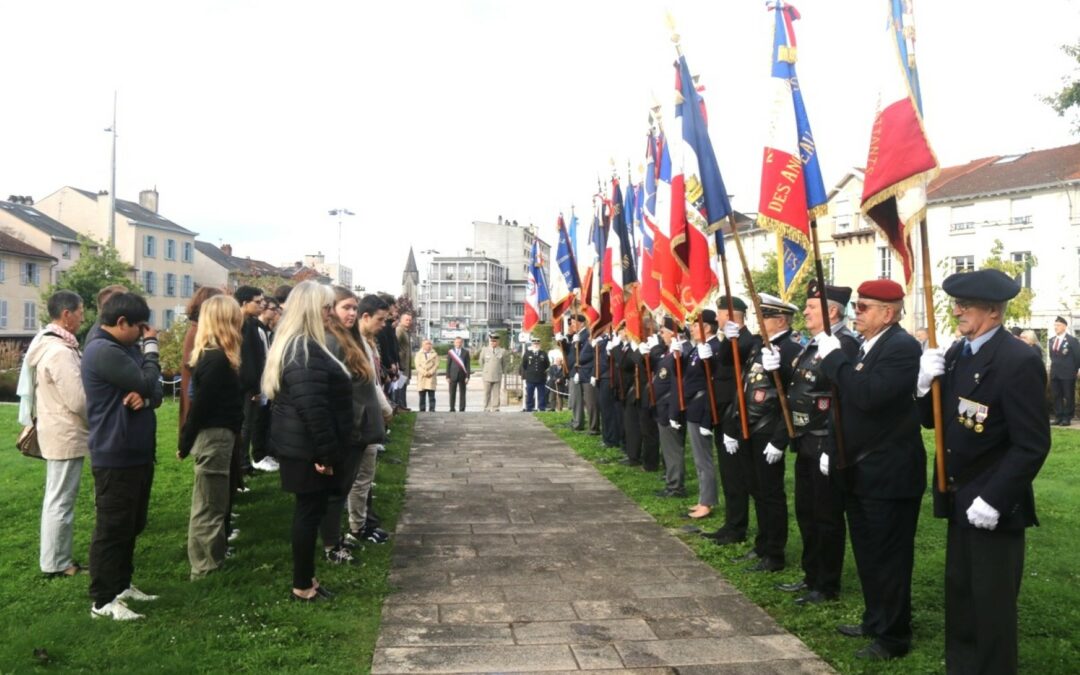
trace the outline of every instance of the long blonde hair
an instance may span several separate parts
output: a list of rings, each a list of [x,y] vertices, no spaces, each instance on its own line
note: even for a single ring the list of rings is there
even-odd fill
[[[306,367],[309,358],[308,347],[309,340],[317,344],[330,359],[339,366],[346,375],[352,377],[347,368],[327,350],[326,345],[323,311],[333,307],[334,295],[329,286],[321,285],[313,281],[305,281],[295,286],[289,296],[287,307],[275,329],[274,339],[266,361],[261,384],[263,392],[269,399],[273,399],[280,388],[282,374],[286,364],[297,358]]]
[[[233,369],[239,371],[240,359],[242,314],[238,302],[229,295],[215,295],[202,302],[199,308],[199,319],[188,366],[194,367],[206,349],[219,349],[224,353]]]

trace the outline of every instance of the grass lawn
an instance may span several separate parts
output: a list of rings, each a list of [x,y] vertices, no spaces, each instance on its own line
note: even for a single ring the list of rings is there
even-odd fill
[[[839,636],[834,627],[841,623],[859,623],[863,606],[854,561],[849,545],[845,563],[841,601],[805,608],[794,605],[792,595],[775,590],[773,584],[798,580],[802,573],[798,565],[801,544],[793,508],[794,457],[788,452],[786,477],[790,520],[786,570],[776,574],[745,573],[746,563],[733,563],[731,559],[749,550],[749,543],[719,547],[697,536],[679,532],[688,521],[680,517],[696,500],[695,472],[687,451],[687,490],[692,497],[682,500],[657,498],[653,493],[662,486],[662,476],[606,462],[622,457],[620,452],[605,450],[600,439],[568,430],[569,413],[540,413],[541,420],[658,521],[676,533],[705,561],[842,673],[944,673],[944,600],[943,595],[945,523],[933,517],[930,495],[924,497],[917,536],[913,591],[914,646],[907,658],[881,665],[867,666],[853,658],[853,652],[866,642]],[[1080,496],[1075,483],[1080,472],[1080,431],[1053,429],[1053,449],[1035,484],[1038,513],[1042,526],[1027,530],[1027,549],[1019,609],[1020,671],[1026,673],[1074,673],[1080,660],[1080,526]],[[722,523],[722,507],[705,521],[705,528],[712,531]],[[928,454],[932,459],[933,437],[927,433]],[[756,528],[751,515],[751,537]]]
[[[18,430],[16,406],[0,406],[0,435],[7,440],[8,450],[0,455],[0,579],[0,607],[4,607],[0,637],[0,672],[79,671],[118,672],[251,672],[312,670],[323,672],[368,672],[379,627],[382,600],[392,589],[386,584],[391,545],[368,545],[361,551],[362,566],[333,566],[317,562],[319,581],[339,594],[333,602],[308,606],[287,601],[291,586],[290,528],[294,499],[280,490],[277,474],[262,474],[248,480],[251,491],[237,498],[235,525],[241,532],[225,569],[193,584],[189,579],[186,540],[193,474],[192,462],[175,460],[177,406],[170,401],[158,411],[158,459],[146,531],[137,539],[134,584],[146,592],[162,595],[157,602],[132,604],[147,619],[129,623],[90,619],[89,576],[44,580],[38,566],[40,510],[44,483],[44,463],[22,457],[13,447]],[[403,500],[405,472],[415,416],[411,414],[395,418],[387,455],[402,459],[402,464],[379,463],[374,506],[387,530],[393,531]],[[75,558],[85,565],[93,526],[93,481],[87,460],[76,510]],[[35,648],[48,651],[47,663],[35,657]]]

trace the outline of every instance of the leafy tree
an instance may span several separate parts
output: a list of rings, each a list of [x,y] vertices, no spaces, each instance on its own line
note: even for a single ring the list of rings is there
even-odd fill
[[[420,324],[421,308],[414,305],[409,297],[403,294],[397,297],[395,302],[398,309],[399,316],[406,313],[412,315],[414,320],[409,330],[410,333],[416,333]]]
[[[79,236],[80,252],[79,259],[71,267],[60,274],[56,284],[48,286],[42,293],[43,304],[47,304],[48,298],[58,290],[69,290],[79,294],[83,301],[85,312],[84,321],[77,334],[81,340],[91,325],[97,320],[98,312],[96,301],[97,294],[104,287],[115,284],[125,285],[132,292],[143,293],[143,288],[133,281],[134,269],[120,258],[118,251],[110,245],[96,242],[88,238]]]
[[[983,262],[979,269],[996,269],[1010,276],[1018,279],[1028,271],[1037,265],[1037,259],[1032,255],[1022,262],[1014,261],[1002,257],[1004,246],[1001,240],[995,240],[989,256]],[[1030,319],[1034,293],[1031,288],[1022,287],[1018,295],[1009,302],[1003,320],[1004,325],[1021,325]],[[952,300],[939,287],[935,287],[935,298],[934,311],[943,325],[948,325],[954,333],[957,326],[957,319],[952,310]],[[945,276],[949,273],[949,261],[943,260],[938,265]]]
[[[181,368],[183,341],[189,325],[188,319],[184,317],[175,321],[170,328],[160,332],[158,336],[160,352],[159,359],[162,372],[167,376],[179,373]]]
[[[238,274],[236,278],[238,286],[243,285],[252,286],[258,288],[268,295],[273,294],[280,285],[294,285],[292,281],[281,276],[273,275],[260,275]]]
[[[1077,61],[1078,65],[1070,76],[1063,77],[1063,88],[1056,93],[1043,98],[1044,102],[1051,106],[1059,116],[1064,117],[1072,111],[1074,133],[1080,133],[1080,41],[1073,45],[1062,45],[1061,49],[1070,57]]]
[[[757,293],[766,293],[777,297],[781,297],[777,257],[775,253],[770,252],[765,254],[765,265],[763,269],[750,272]],[[793,289],[788,301],[800,309],[805,307],[806,297],[806,284],[805,279]],[[804,330],[805,322],[800,310],[794,314],[792,327],[796,330]],[[743,298],[749,308],[749,312],[753,313],[753,304],[750,297]]]

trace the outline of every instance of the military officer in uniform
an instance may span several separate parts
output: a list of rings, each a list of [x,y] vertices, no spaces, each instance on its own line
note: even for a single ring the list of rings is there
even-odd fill
[[[794,361],[802,347],[791,339],[791,322],[797,307],[774,296],[762,293],[758,295],[762,323],[769,337],[770,345],[763,345],[761,336],[756,336],[743,370],[743,381],[751,440],[740,442],[737,452],[748,491],[753,500],[758,527],[754,548],[741,559],[755,562],[746,570],[773,572],[784,569],[788,519],[784,480],[784,451],[788,442],[788,435],[772,371],[779,371],[782,382],[790,381]]]
[[[720,424],[719,409],[716,402],[720,344],[717,334],[719,326],[716,311],[706,309],[701,311],[700,321],[688,320],[687,326],[696,345],[683,358],[683,375],[687,428],[698,484],[698,503],[686,514],[693,519],[707,518],[718,503],[716,466],[713,458],[714,426],[719,431]]]
[[[816,342],[810,341],[797,358],[787,394],[795,431],[791,446],[795,454],[795,513],[803,545],[801,560],[804,577],[800,582],[777,585],[780,590],[790,592],[807,591],[794,601],[799,604],[814,604],[838,598],[846,540],[842,496],[828,476],[829,455],[835,453],[834,409],[832,384],[823,372]],[[826,315],[832,334],[840,339],[842,352],[850,358],[857,358],[859,339],[846,325],[845,320],[852,288],[826,285],[825,290],[827,305]],[[818,282],[814,280],[808,284],[806,306],[803,313],[808,333],[813,336],[823,333],[824,325]]]
[[[597,395],[597,402],[600,414],[600,428],[605,448],[621,448],[622,432],[621,411],[619,406],[617,374],[613,367],[613,358],[612,351],[622,342],[618,337],[605,334],[594,338],[595,372],[593,382]]]
[[[639,410],[640,448],[640,460],[643,470],[649,472],[657,471],[659,467],[660,444],[657,418],[658,396],[654,383],[653,377],[666,350],[657,333],[652,333],[630,355],[637,386],[627,391],[637,398]],[[628,459],[636,446],[627,444]],[[632,440],[632,436],[627,429],[626,434],[628,440]]]
[[[653,372],[653,384],[656,400],[656,419],[661,453],[665,467],[665,487],[656,494],[663,497],[685,497],[684,476],[684,456],[686,437],[685,416],[680,404],[679,384],[676,368],[676,359],[681,357],[682,349],[678,325],[669,317],[665,317],[661,331],[661,339],[665,349]]]
[[[914,556],[914,542],[921,499],[926,487],[926,452],[922,441],[914,392],[922,350],[917,340],[898,325],[902,317],[904,290],[898,283],[884,278],[861,283],[855,309],[855,329],[865,339],[855,358],[844,353],[840,337],[821,334],[815,337],[824,373],[837,387],[841,409],[845,455],[829,457],[830,471],[842,486],[851,541],[864,598],[865,609],[860,624],[839,626],[837,630],[848,637],[869,637],[873,641],[856,652],[856,658],[882,660],[904,656],[911,644],[911,584]]]
[[[650,412],[649,382],[645,378],[644,362],[638,343],[631,341],[625,329],[620,334],[620,343],[612,352],[620,386],[619,396],[622,406],[623,437],[622,446],[625,456],[619,463],[630,466],[651,466],[654,471],[658,462],[658,439],[654,416]],[[645,336],[648,337],[649,327],[645,323]]]
[[[1037,524],[1032,483],[1050,450],[1050,429],[1044,406],[1046,373],[1040,358],[1024,343],[1014,339],[1001,327],[1006,305],[1021,289],[1012,278],[994,269],[947,276],[941,287],[953,300],[952,308],[962,339],[948,349],[929,349],[922,357],[918,383],[923,426],[934,427],[932,397],[928,395],[934,377],[942,382],[942,422],[944,426],[946,491],[941,493],[934,482],[934,515],[948,520],[945,581],[945,619],[946,671],[956,675],[1017,673],[1017,602],[1023,571],[1026,528]]]
[[[1065,318],[1058,316],[1054,324],[1055,335],[1049,340],[1050,368],[1050,382],[1055,414],[1055,425],[1069,426],[1075,412],[1075,393],[1078,370],[1080,370],[1080,341],[1067,332],[1067,323]]]
[[[593,403],[592,408],[595,413],[595,398],[591,391],[589,379],[592,375],[593,354],[589,342],[589,332],[584,315],[578,314],[570,317],[568,327],[572,337],[568,340],[560,334],[556,338],[566,354],[566,360],[570,381],[571,428],[578,431],[584,430],[586,413],[590,409],[589,402],[590,397]],[[592,414],[590,413],[590,429]]]

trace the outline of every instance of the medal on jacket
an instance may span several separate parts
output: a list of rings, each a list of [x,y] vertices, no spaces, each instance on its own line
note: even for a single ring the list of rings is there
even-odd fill
[[[977,433],[982,433],[985,428],[983,424],[988,416],[988,406],[959,396],[958,401],[958,422],[967,428],[972,429]]]

